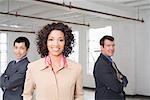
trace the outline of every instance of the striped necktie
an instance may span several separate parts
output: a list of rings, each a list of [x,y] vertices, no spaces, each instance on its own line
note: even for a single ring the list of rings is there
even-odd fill
[[[121,78],[123,77],[119,72],[115,63],[112,61],[112,65],[115,70],[117,75],[117,79],[121,82],[122,82]]]

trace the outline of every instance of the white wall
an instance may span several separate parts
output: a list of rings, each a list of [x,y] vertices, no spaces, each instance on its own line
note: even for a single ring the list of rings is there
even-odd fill
[[[117,25],[113,28],[117,30],[114,30],[113,35],[115,38],[116,48],[116,52],[114,56],[114,58],[116,62],[118,67],[123,74],[127,76],[129,83],[127,87],[128,88],[125,88],[127,94],[135,94],[135,68],[136,70],[135,65],[135,37],[136,33],[135,32],[135,22],[126,20],[127,21],[118,21]]]
[[[149,65],[150,59],[150,10],[148,11],[143,12],[142,16],[144,16],[145,23],[144,21],[143,25],[141,22],[141,24],[137,24],[136,27],[136,52],[137,50],[136,55],[136,93],[138,94],[149,95],[150,97],[150,76],[149,78],[150,74],[150,63]]]

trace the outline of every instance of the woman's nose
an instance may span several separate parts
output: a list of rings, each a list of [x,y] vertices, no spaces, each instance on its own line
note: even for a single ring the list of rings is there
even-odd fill
[[[54,42],[54,45],[58,45],[58,41],[56,39]]]

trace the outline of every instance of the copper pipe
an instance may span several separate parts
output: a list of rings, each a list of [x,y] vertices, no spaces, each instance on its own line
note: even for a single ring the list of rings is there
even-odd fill
[[[136,21],[142,22],[143,24],[144,21],[142,17],[142,20],[128,17],[124,16],[122,16],[114,14],[107,13],[94,10],[84,8],[78,7],[71,5],[71,2],[70,5],[66,5],[64,2],[63,4],[50,1],[40,0],[33,0],[36,1],[46,3],[52,4],[60,6],[67,7],[71,9],[72,8],[85,11],[97,13],[111,16],[125,19]]]
[[[89,24],[85,24],[73,22],[64,21],[60,20],[48,19],[49,18],[36,17],[32,16],[22,15],[17,13],[15,14],[7,12],[0,12],[0,14],[7,15],[15,16],[18,17],[22,17],[27,18],[36,19],[48,21],[53,21],[65,23],[78,25],[87,26],[89,27],[90,25]]]

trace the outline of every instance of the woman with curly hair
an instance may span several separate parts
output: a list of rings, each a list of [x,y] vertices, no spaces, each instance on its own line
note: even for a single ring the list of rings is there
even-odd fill
[[[42,57],[38,60],[33,62],[28,65],[28,69],[27,71],[25,83],[23,95],[24,100],[32,100],[34,90],[36,91],[35,96],[36,100],[83,100],[83,90],[82,69],[81,65],[67,58],[72,51],[74,44],[74,36],[73,36],[71,28],[70,28],[62,23],[51,23],[53,24],[48,24],[45,26],[38,32],[37,37],[37,48],[38,52],[41,56]]]

